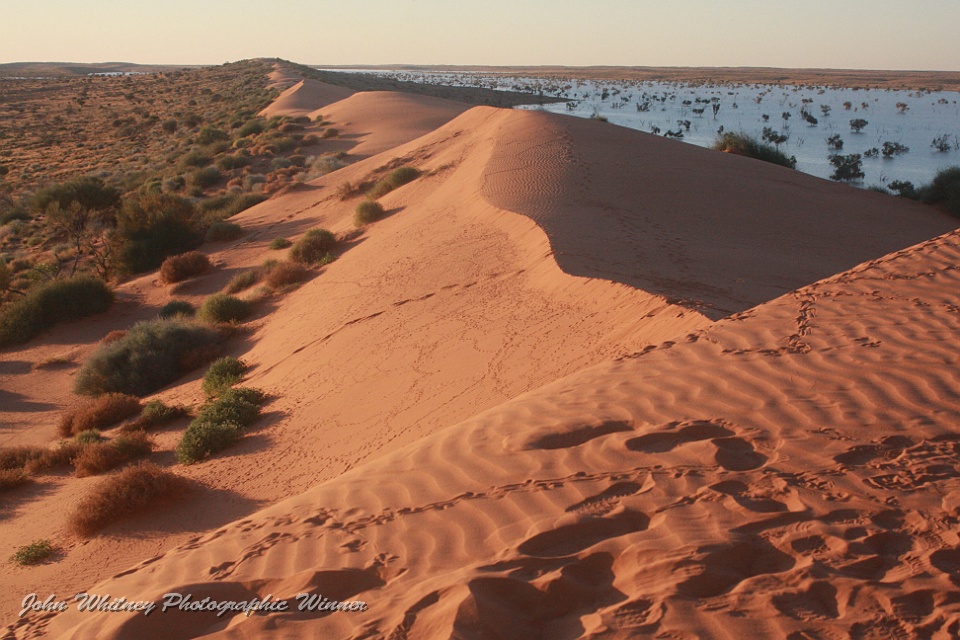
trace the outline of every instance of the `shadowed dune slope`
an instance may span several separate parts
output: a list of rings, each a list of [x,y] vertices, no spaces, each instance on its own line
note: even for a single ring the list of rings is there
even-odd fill
[[[881,194],[851,188],[763,162],[717,152],[604,123],[537,112],[523,112],[502,126],[482,192],[497,206],[530,216],[546,230],[560,267],[573,275],[610,279],[666,296],[697,308],[714,318],[743,310],[808,283],[955,228],[957,222],[931,208]]]
[[[223,599],[292,598],[301,590],[368,603],[364,612],[237,615],[218,620],[210,613],[166,616],[64,614],[52,620],[50,634],[78,638],[256,638],[266,634],[286,638],[629,638],[654,634],[670,637],[951,637],[960,626],[958,598],[960,489],[958,339],[960,335],[960,235],[954,232],[808,286],[673,343],[575,373],[420,441],[104,582],[96,590],[159,599],[169,591]]]

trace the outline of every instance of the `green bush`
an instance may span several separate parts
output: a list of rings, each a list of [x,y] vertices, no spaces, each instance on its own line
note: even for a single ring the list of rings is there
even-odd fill
[[[336,238],[333,233],[325,229],[311,229],[295,242],[290,251],[290,259],[301,264],[313,264],[326,260],[336,244]]]
[[[246,366],[244,362],[234,357],[227,356],[212,362],[203,379],[202,388],[208,398],[214,398],[241,380]]]
[[[322,132],[321,137],[325,139],[333,138],[339,136],[339,130],[335,128],[327,128]]]
[[[175,300],[168,303],[161,308],[158,314],[161,319],[172,318],[178,316],[185,316],[189,317],[194,315],[195,311],[194,306],[189,302],[182,300]]]
[[[241,439],[243,434],[243,429],[235,423],[229,422],[215,423],[194,421],[188,426],[175,450],[177,460],[181,463],[187,465],[197,462],[233,445]]]
[[[188,414],[186,408],[181,406],[170,406],[159,400],[154,400],[145,404],[140,416],[136,420],[121,427],[121,431],[128,432],[128,431],[147,430],[155,428],[171,422]]]
[[[205,167],[209,165],[211,161],[211,157],[206,152],[198,150],[194,150],[186,153],[180,157],[178,165],[180,170],[186,170],[192,168],[196,168]]]
[[[719,137],[715,142],[713,148],[720,151],[752,158],[790,168],[795,170],[796,164],[796,158],[787,156],[771,145],[760,142],[743,133],[728,132]]]
[[[252,306],[248,301],[223,293],[217,293],[207,298],[201,306],[197,313],[197,318],[203,322],[216,323],[233,323],[240,322],[251,314]]]
[[[201,208],[205,213],[207,219],[216,221],[228,218],[248,208],[266,200],[266,196],[259,194],[242,193],[244,194],[228,194],[211,198],[201,204]],[[249,178],[253,176],[246,176]]]
[[[172,382],[185,373],[212,359],[219,350],[223,338],[217,331],[179,317],[171,319],[144,321],[134,325],[123,338],[100,347],[79,370],[75,384],[75,392],[84,395],[97,395],[109,392],[121,392],[141,396],[151,393]]]
[[[229,138],[228,134],[221,130],[210,126],[205,126],[198,132],[197,142],[202,145],[206,145],[223,140],[228,140]]]
[[[274,238],[269,245],[269,249],[274,250],[278,250],[287,248],[291,246],[292,242],[285,238]]]
[[[234,294],[247,289],[260,281],[260,273],[258,269],[251,269],[237,274],[232,278],[224,288],[223,292],[229,294]]]
[[[414,180],[420,176],[421,172],[416,168],[409,166],[402,166],[391,171],[386,178],[388,182],[393,188],[397,188]]]
[[[16,551],[11,557],[10,560],[18,565],[25,566],[38,564],[54,555],[56,548],[49,540],[41,539],[20,547]]]
[[[225,155],[216,160],[216,166],[223,171],[228,171],[245,167],[249,165],[251,161],[249,156],[238,152],[237,154]]]
[[[52,281],[35,287],[27,294],[0,307],[0,348],[25,342],[44,330],[59,322],[73,320],[106,311],[114,301],[113,293],[102,280],[88,275],[80,275],[72,278]]]
[[[942,170],[937,174],[932,182],[921,190],[922,201],[929,204],[942,204],[950,214],[956,217],[960,217],[960,165]]]
[[[354,223],[356,227],[361,227],[375,221],[384,215],[384,209],[378,202],[371,200],[366,200],[359,203],[356,207],[354,217]]]
[[[204,236],[201,224],[194,208],[190,201],[172,194],[151,194],[138,199],[126,201],[119,216],[114,249],[114,266],[119,275],[129,275],[157,268],[169,256],[183,253],[196,248],[202,244]]]
[[[241,138],[262,133],[265,129],[265,123],[263,119],[257,118],[247,122],[238,129],[237,134]]]
[[[266,401],[268,396],[265,392],[259,389],[248,387],[232,387],[223,391],[220,395],[220,399],[225,402],[241,401],[258,406],[263,405]]]
[[[239,238],[244,235],[243,228],[238,224],[222,221],[216,221],[211,224],[206,233],[206,242],[212,242],[234,240]]]

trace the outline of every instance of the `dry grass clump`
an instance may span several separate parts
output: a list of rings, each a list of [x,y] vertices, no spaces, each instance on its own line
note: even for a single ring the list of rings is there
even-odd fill
[[[153,447],[153,443],[142,430],[130,433],[124,433],[111,440],[87,445],[83,447],[79,453],[73,460],[73,464],[77,477],[83,477],[100,474],[120,466],[129,461],[149,454]]]
[[[58,434],[63,437],[70,437],[91,429],[102,429],[113,425],[140,412],[141,406],[139,399],[135,396],[122,393],[112,392],[85,401],[76,407],[63,414],[58,425]]]
[[[393,170],[384,178],[375,183],[367,194],[368,199],[375,200],[397,188],[412,181],[421,175],[421,172],[416,168],[408,166],[402,166]]]
[[[234,223],[223,221],[216,221],[211,224],[207,230],[205,238],[207,242],[227,241],[237,239],[244,235],[244,229],[239,225]]]
[[[249,288],[260,281],[261,273],[259,269],[253,269],[241,272],[232,278],[224,288],[223,292],[229,294],[234,294]]]
[[[22,486],[30,482],[29,476],[21,469],[8,469],[6,470],[0,470],[0,493]]]
[[[192,251],[169,257],[162,263],[160,270],[160,276],[165,283],[170,284],[182,281],[188,278],[203,274],[211,268],[211,264],[207,256],[197,251]]]
[[[203,322],[214,323],[239,323],[252,313],[252,306],[250,302],[224,293],[216,293],[206,299],[197,312],[197,319]]]
[[[170,406],[159,400],[154,400],[146,403],[139,417],[135,420],[121,427],[121,432],[128,432],[154,429],[174,421],[189,414],[187,408],[179,405]]]
[[[86,274],[56,281],[34,287],[25,295],[4,304],[0,310],[0,348],[26,342],[43,330],[59,322],[77,319],[106,311],[114,301],[113,291],[100,279]]]
[[[143,462],[126,468],[114,475],[104,479],[86,496],[82,499],[68,519],[69,528],[79,536],[89,537],[107,525],[120,519],[148,509],[159,502],[174,498],[185,492],[189,486],[188,481],[180,476],[149,462]]]
[[[354,224],[358,228],[375,221],[384,215],[385,211],[381,204],[373,200],[366,200],[359,203],[355,209],[354,220]]]
[[[264,277],[265,284],[272,289],[278,289],[302,282],[310,276],[310,270],[303,266],[292,262],[284,261],[271,266]]]
[[[113,330],[109,332],[100,340],[99,344],[109,344],[117,341],[123,338],[127,335],[127,330]]]

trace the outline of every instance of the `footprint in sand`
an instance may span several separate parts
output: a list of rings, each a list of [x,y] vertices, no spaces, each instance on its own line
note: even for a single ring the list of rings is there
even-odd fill
[[[717,464],[727,471],[743,471],[757,469],[766,463],[768,457],[756,451],[751,443],[743,438],[737,437],[732,424],[722,420],[699,420],[686,422],[673,422],[666,425],[665,429],[677,429],[657,432],[630,439],[625,444],[628,449],[645,453],[661,453],[668,452],[684,444],[706,440],[710,440],[717,447],[716,460]]]
[[[616,515],[608,517],[588,517],[572,524],[566,525],[534,535],[519,545],[518,550],[525,555],[537,557],[554,557],[565,556],[580,552],[604,540],[646,530],[651,519],[644,513],[633,511],[624,511]]]
[[[727,592],[746,579],[760,575],[784,572],[794,567],[795,561],[793,557],[780,551],[763,538],[755,537],[730,545],[719,545],[711,547],[702,561],[703,571],[679,584],[677,589],[682,595],[700,598],[717,596]]]
[[[617,482],[598,494],[587,498],[567,508],[566,512],[573,512],[588,515],[602,516],[612,511],[619,503],[621,498],[646,492],[653,488],[654,484],[651,475],[644,484],[631,481]]]

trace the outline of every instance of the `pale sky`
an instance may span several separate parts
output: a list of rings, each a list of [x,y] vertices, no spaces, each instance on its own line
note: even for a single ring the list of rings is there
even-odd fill
[[[169,64],[214,64],[256,57],[279,57],[305,64],[353,64],[749,66],[881,69],[960,70],[957,30],[960,25],[960,0],[743,0],[724,2],[703,0],[487,0],[478,3],[449,0],[161,0],[149,3],[133,0],[0,0],[0,62],[33,61],[105,62],[110,61]]]

